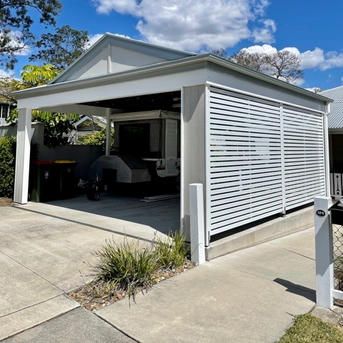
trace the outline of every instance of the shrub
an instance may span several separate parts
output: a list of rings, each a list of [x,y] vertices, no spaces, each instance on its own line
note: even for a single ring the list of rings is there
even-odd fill
[[[138,243],[134,244],[126,241],[119,244],[113,241],[107,241],[103,248],[97,251],[96,254],[99,259],[99,261],[95,268],[96,275],[98,280],[108,282],[125,291],[128,293],[129,297],[133,296],[134,297],[137,290],[142,289],[142,290],[150,288],[154,282],[154,276],[158,268],[155,252],[150,248],[140,248]]]
[[[105,130],[100,130],[102,131],[96,131],[84,136],[79,137],[78,140],[78,144],[83,145],[93,145],[104,146],[106,141],[106,134]]]
[[[155,250],[156,255],[159,266],[163,269],[174,269],[183,266],[186,260],[187,254],[188,253],[184,235],[179,232],[173,233],[175,234],[170,234],[168,238],[163,240],[159,239],[156,241]]]
[[[5,137],[0,137],[0,197],[7,197],[12,198],[13,196],[14,181],[15,173],[15,138],[13,137],[3,136]]]

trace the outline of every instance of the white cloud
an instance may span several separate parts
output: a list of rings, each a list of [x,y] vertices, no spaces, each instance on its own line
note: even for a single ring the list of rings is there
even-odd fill
[[[276,31],[276,22],[270,19],[266,19],[262,21],[263,27],[257,28],[254,29],[252,33],[254,40],[255,43],[259,43],[261,42],[266,43],[270,43],[274,42],[274,34]]]
[[[277,49],[267,44],[263,44],[265,45],[256,45],[241,49],[242,52],[245,52],[251,54],[271,55],[277,53]]]
[[[333,68],[343,67],[343,54],[342,52],[340,53],[333,51],[325,53],[325,57],[326,57],[324,62],[322,63],[321,68],[323,70],[325,70]]]
[[[122,14],[130,14],[134,15],[138,9],[138,6],[136,0],[96,0],[92,1],[94,2],[96,6],[97,12],[102,14],[106,14],[112,11],[115,11]]]
[[[329,69],[343,67],[343,53],[334,51],[326,52],[322,49],[317,47],[312,50],[307,50],[301,53],[298,48],[294,47],[285,47],[279,51],[289,51],[296,55],[300,58],[302,69],[314,69],[327,70]],[[268,44],[262,45],[254,45],[247,48],[244,48],[240,51],[244,51],[253,54],[253,53],[262,54],[272,54],[277,52],[276,48]]]
[[[321,49],[316,47],[314,50],[308,50],[302,53],[301,55],[302,63],[302,67],[305,69],[309,69],[316,68],[323,64],[325,60],[324,51]]]
[[[103,35],[104,34],[95,34],[93,35],[89,35],[88,40],[89,38],[89,40],[86,45],[87,50],[89,48],[97,42]]]
[[[13,78],[14,76],[14,72],[10,70],[8,70],[0,69],[0,79],[3,78]]]
[[[98,40],[102,38],[104,34],[99,33],[97,34],[89,35],[88,39],[90,40],[86,43],[85,48],[88,49],[95,44]],[[131,37],[129,36],[116,33],[114,35],[122,38],[131,39]]]
[[[272,42],[276,26],[272,20],[265,18],[265,9],[269,4],[269,0],[161,0],[93,0],[98,13],[104,14],[113,11],[123,14],[129,14],[137,18],[137,29],[147,42],[193,51],[204,49],[218,49],[231,47],[244,39],[256,39],[260,42]]]
[[[19,48],[21,49],[16,50],[14,54],[18,56],[27,56],[30,52],[30,47],[26,45],[23,45],[23,44],[21,40],[22,34],[20,31],[11,31],[5,36],[8,36],[10,39],[9,43],[5,46],[16,49]],[[3,35],[3,32],[1,32],[0,35]]]

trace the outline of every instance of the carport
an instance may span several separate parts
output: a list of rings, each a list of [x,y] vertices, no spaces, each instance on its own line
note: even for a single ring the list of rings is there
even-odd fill
[[[106,116],[109,124],[111,118],[129,111],[166,110],[180,111],[181,120],[180,228],[188,234],[190,225],[189,184],[198,183],[203,185],[205,240],[207,247],[216,235],[228,232],[263,219],[282,214],[312,203],[314,196],[328,194],[329,177],[327,119],[329,99],[325,97],[251,70],[210,54],[196,55],[106,34],[87,52],[49,85],[17,92],[19,115],[18,124],[16,172],[14,201],[21,204],[27,203],[30,153],[30,126],[32,109]],[[110,154],[108,142],[106,152]]]

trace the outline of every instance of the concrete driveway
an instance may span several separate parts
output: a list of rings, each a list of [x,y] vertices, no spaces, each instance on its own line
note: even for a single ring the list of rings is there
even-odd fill
[[[0,263],[1,267],[0,288],[0,340],[29,328],[78,307],[77,303],[67,298],[65,293],[80,286],[92,278],[91,272],[96,260],[94,253],[108,239],[113,239],[118,242],[124,239],[140,239],[144,245],[156,235],[155,229],[150,226],[70,208],[64,208],[61,203],[57,205],[30,203],[25,206],[13,207],[0,207]]]

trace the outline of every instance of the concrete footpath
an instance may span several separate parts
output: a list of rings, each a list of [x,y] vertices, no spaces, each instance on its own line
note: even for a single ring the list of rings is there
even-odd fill
[[[114,304],[98,311],[98,315],[141,342],[265,342],[275,342],[291,324],[294,316],[308,312],[314,305],[315,296],[314,287],[314,251],[313,230],[308,230],[220,258],[157,285],[146,295],[137,297],[136,304],[129,305],[126,300]]]

